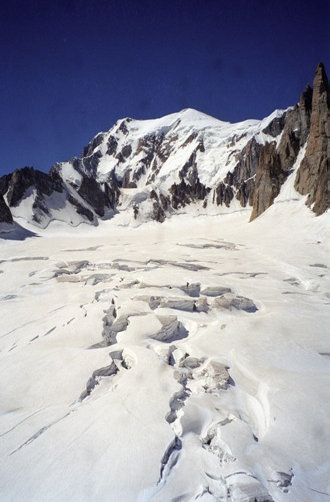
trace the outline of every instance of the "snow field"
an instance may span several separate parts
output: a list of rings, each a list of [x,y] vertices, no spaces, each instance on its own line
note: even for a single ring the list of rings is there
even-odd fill
[[[120,216],[95,228],[79,227],[72,233],[58,223],[23,241],[0,241],[0,305],[1,453],[0,498],[7,501],[168,501],[172,500],[191,501],[323,501],[330,492],[329,433],[328,429],[330,368],[329,327],[329,214],[315,218],[301,200],[277,203],[250,225],[246,211],[220,216],[178,215],[160,225],[152,221],[137,228],[124,226]]]

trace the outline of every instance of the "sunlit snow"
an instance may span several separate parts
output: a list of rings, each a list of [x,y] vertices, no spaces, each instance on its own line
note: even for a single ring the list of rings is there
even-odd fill
[[[258,219],[248,224],[250,210],[241,210],[225,215],[179,214],[161,224],[150,222],[134,228],[121,214],[96,228],[82,225],[72,231],[59,222],[52,222],[47,229],[21,241],[0,240],[1,383],[0,416],[1,451],[0,500],[15,502],[102,501],[107,502],[232,501],[321,502],[330,497],[329,424],[330,346],[329,333],[329,214],[315,217],[294,190],[289,177],[282,196]]]

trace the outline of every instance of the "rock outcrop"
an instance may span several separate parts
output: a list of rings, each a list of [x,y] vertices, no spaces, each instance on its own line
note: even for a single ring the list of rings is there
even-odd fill
[[[39,223],[39,213],[48,214],[49,210],[48,204],[46,198],[50,196],[53,192],[63,193],[63,186],[61,178],[55,173],[46,174],[31,167],[25,167],[15,171],[12,174],[3,176],[0,180],[0,192],[2,196],[6,195],[7,203],[10,208],[14,208],[20,205],[23,199],[30,196],[34,199],[31,204],[32,217],[35,222]]]
[[[256,174],[251,220],[255,219],[271,205],[279,193],[282,185],[286,179],[296,160],[300,150],[305,144],[306,152],[298,170],[295,181],[295,188],[301,195],[308,195],[307,203],[317,215],[321,214],[329,208],[328,190],[329,144],[329,85],[323,64],[319,63],[312,88],[308,86],[301,96],[299,103],[287,113],[285,124],[279,145],[273,144],[267,144],[261,148],[259,163]]]
[[[329,208],[329,194],[328,196],[330,145],[330,92],[329,85],[324,66],[321,62],[317,68],[313,84],[311,117],[310,122],[310,131],[305,156],[302,161],[298,170],[295,185],[296,190],[303,195],[308,195],[307,203],[317,215],[322,214],[325,210]]]
[[[269,143],[262,148],[260,154],[259,165],[256,173],[255,188],[251,218],[251,221],[264,212],[273,202],[276,197],[280,192],[280,188],[286,178],[287,174],[282,168],[280,155],[276,150],[276,143]]]
[[[41,198],[45,195],[49,196],[53,191],[62,192],[63,188],[61,179],[55,173],[51,175],[46,174],[31,167],[25,167],[15,171],[10,175],[5,177],[7,187],[6,194],[9,206],[13,207],[17,206],[25,195],[28,189],[30,188],[36,191],[37,195]]]
[[[13,218],[10,210],[5,202],[3,197],[1,193],[0,194],[0,223],[9,223],[9,224],[13,223]]]
[[[94,210],[98,216],[103,217],[105,211],[105,207],[109,206],[109,202],[107,198],[106,192],[102,190],[100,184],[96,181],[94,177],[83,176],[82,181],[78,193]]]
[[[255,138],[252,138],[243,149],[238,157],[238,162],[233,171],[228,173],[224,181],[229,185],[236,187],[236,197],[240,202],[241,206],[245,208],[248,203],[252,207],[253,201],[253,197],[255,186],[255,175],[259,163],[260,151],[262,147],[256,140]],[[276,117],[263,131],[264,132],[268,130],[272,137],[276,132],[278,136],[284,128],[284,119]]]

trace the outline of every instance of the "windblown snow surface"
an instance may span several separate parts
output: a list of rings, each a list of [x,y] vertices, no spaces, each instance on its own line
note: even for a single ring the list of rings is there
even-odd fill
[[[94,228],[81,225],[73,231],[53,222],[48,228],[23,240],[3,239],[0,244],[1,363],[0,432],[1,436],[0,497],[1,501],[105,501],[109,502],[268,501],[322,502],[330,499],[329,418],[330,414],[329,265],[329,214],[316,217],[305,207],[303,199],[292,195],[289,178],[286,189],[269,210],[252,223],[248,223],[249,209],[218,216],[184,214],[175,216],[161,224],[150,222],[137,227],[123,225],[119,216]]]

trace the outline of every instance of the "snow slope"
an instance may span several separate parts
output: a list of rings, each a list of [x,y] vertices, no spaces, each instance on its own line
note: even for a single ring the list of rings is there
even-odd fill
[[[293,197],[290,177],[283,187],[290,196],[280,199],[256,220],[248,225],[248,210],[221,216],[174,216],[160,225],[152,221],[137,228],[122,225],[121,218],[101,223],[98,228],[77,227],[72,234],[60,222],[20,242],[7,240],[0,241],[0,310],[1,314],[0,343],[0,433],[1,437],[0,500],[15,502],[76,501],[138,502],[160,501],[232,501],[321,502],[330,497],[329,427],[330,349],[329,324],[329,213],[316,218],[298,197]]]
[[[159,186],[166,189],[179,180],[179,171],[202,141],[205,151],[198,152],[197,159],[201,182],[211,187],[226,175],[238,163],[235,155],[242,150],[251,138],[255,137],[258,143],[263,144],[274,140],[273,137],[262,132],[272,120],[283,115],[284,110],[276,110],[263,120],[248,120],[236,123],[224,122],[193,109],[186,109],[157,119],[147,120],[121,119],[106,133],[102,133],[102,142],[89,152],[90,156],[98,152],[102,154],[97,170],[98,181],[104,181],[114,168],[117,176],[122,177],[128,168],[137,169],[145,154],[141,145],[145,140],[163,137],[163,140],[168,148],[168,156],[162,164],[155,180],[151,183],[152,187]],[[107,153],[107,145],[111,137],[117,141],[117,151],[122,151],[125,146],[130,145],[131,153],[119,163],[117,156]],[[148,179],[143,178],[144,184]]]

